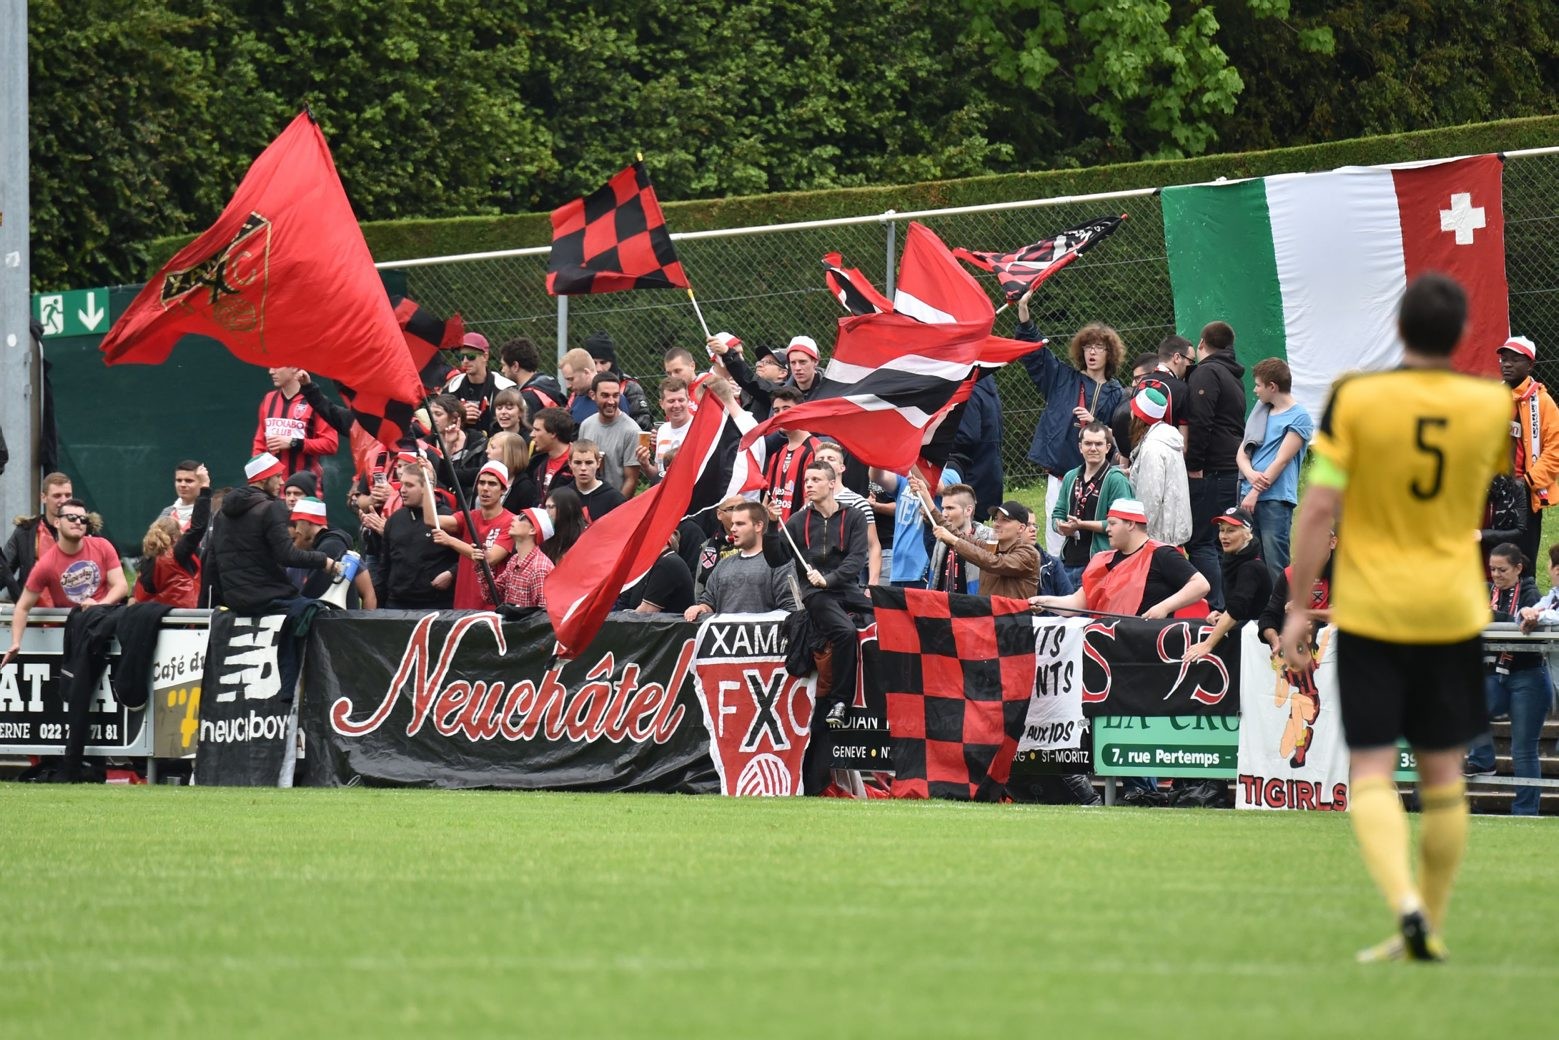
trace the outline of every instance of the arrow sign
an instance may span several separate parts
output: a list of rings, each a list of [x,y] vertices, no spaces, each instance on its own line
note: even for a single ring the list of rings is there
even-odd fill
[[[87,310],[77,310],[77,315],[87,331],[95,331],[106,315],[106,310],[99,308],[96,293],[90,291],[86,294],[87,300]]]
[[[98,288],[33,295],[33,315],[42,324],[44,339],[82,336],[101,336],[107,332],[113,320],[111,295],[108,288]]]

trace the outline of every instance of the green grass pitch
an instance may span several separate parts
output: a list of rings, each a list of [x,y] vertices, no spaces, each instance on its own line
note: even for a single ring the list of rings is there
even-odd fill
[[[1550,1034],[1559,1004],[1559,831],[1550,820],[1476,818],[1448,933],[1453,959],[1445,965],[1353,965],[1352,951],[1385,936],[1390,925],[1356,857],[1347,819],[1337,815],[673,797],[417,791],[54,788],[0,787],[0,1018],[9,1036],[206,1036],[975,1037],[1512,1037]]]

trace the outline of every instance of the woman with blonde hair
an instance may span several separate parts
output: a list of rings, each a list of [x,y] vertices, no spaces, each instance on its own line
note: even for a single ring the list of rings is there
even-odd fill
[[[503,508],[512,513],[541,505],[541,496],[534,479],[528,471],[530,456],[528,443],[518,434],[501,430],[490,438],[487,445],[487,458],[491,461],[498,461],[508,469],[511,478],[508,490],[503,501]]]
[[[143,553],[138,576],[132,591],[134,602],[159,602],[182,608],[198,607],[201,583],[199,549],[209,523],[211,508],[211,490],[208,483],[200,488],[191,513],[189,528],[181,533],[178,521],[171,516],[160,517],[152,523],[143,539]]]

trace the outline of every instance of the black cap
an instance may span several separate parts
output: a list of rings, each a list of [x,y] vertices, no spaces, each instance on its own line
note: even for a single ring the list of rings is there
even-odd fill
[[[990,507],[989,516],[993,519],[1002,514],[1010,519],[1026,524],[1031,520],[1031,513],[1027,506],[1018,501],[1008,501],[999,506]]]
[[[301,471],[294,474],[285,481],[284,487],[294,487],[303,491],[306,497],[318,497],[318,483],[316,475],[309,471]]]
[[[1243,508],[1231,507],[1212,519],[1214,524],[1227,524],[1233,526],[1240,526],[1248,529],[1253,529],[1253,519],[1250,513]]]
[[[617,359],[615,344],[610,335],[604,331],[597,331],[591,333],[585,340],[585,348],[595,361],[605,361],[615,366]]]

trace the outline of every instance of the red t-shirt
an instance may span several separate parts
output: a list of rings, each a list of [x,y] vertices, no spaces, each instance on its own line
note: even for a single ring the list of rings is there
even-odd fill
[[[475,535],[468,534],[462,513],[456,513],[456,536],[487,549],[497,544],[512,553],[514,548],[513,541],[509,532],[515,515],[502,509],[493,520],[485,520],[479,510],[473,510],[471,516],[475,526]],[[489,609],[494,605],[484,594],[481,580],[478,576],[476,564],[469,556],[462,555],[457,565],[453,609]],[[499,569],[494,567],[495,578]]]
[[[109,588],[109,575],[122,566],[120,560],[110,541],[100,537],[86,536],[77,554],[66,554],[58,544],[53,545],[33,568],[26,581],[26,588],[41,594],[47,592],[52,606],[78,604],[89,598],[99,599]]]

